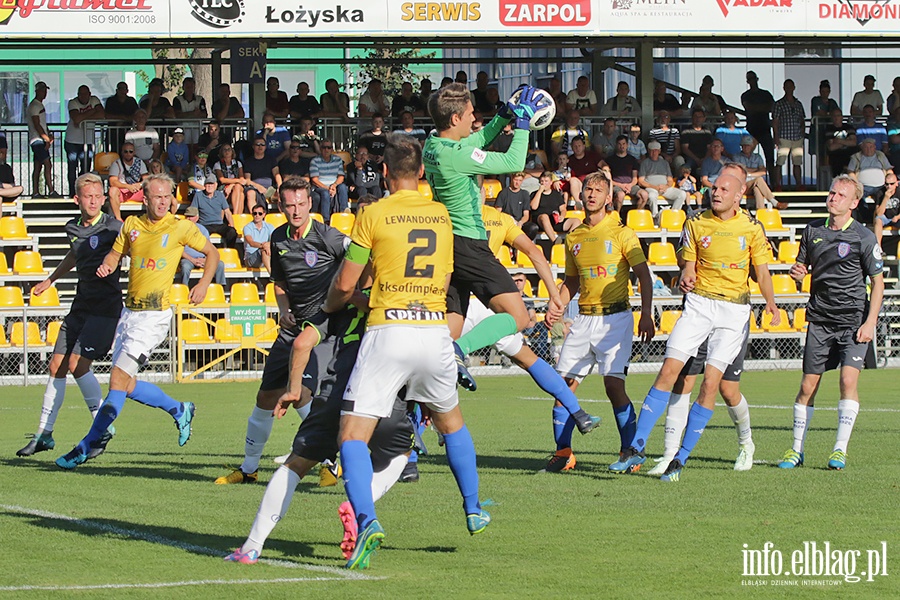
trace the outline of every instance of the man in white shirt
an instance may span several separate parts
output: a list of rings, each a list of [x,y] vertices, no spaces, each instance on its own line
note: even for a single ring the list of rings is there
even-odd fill
[[[147,126],[148,115],[145,110],[140,109],[135,113],[134,120],[134,127],[125,134],[125,141],[133,143],[137,157],[146,163],[153,159],[158,159],[160,155],[159,137],[157,131],[152,127]]]
[[[54,139],[47,126],[45,108],[42,101],[46,98],[49,87],[44,81],[38,81],[35,85],[35,97],[29,104],[27,108],[27,121],[30,145],[34,156],[34,164],[32,174],[32,198],[61,198],[61,195],[56,192],[53,181],[52,164],[50,153],[50,147]],[[43,169],[47,191],[47,195],[39,194],[39,186],[40,174]]]
[[[173,106],[176,118],[193,120],[204,119],[208,117],[207,107],[205,99],[196,94],[196,84],[193,77],[186,77],[183,81],[183,93],[174,98]],[[182,127],[184,131],[185,138],[184,142],[191,147],[198,143],[200,132],[199,123],[194,124],[182,123]]]
[[[68,164],[68,195],[74,197],[75,193],[75,179],[86,171],[86,164],[91,162],[93,155],[93,130],[86,132],[82,124],[86,121],[105,119],[105,111],[99,98],[93,95],[87,85],[82,85],[78,87],[77,96],[68,102],[69,120],[67,126],[64,146]]]
[[[862,116],[863,112],[863,108],[867,105],[872,105],[875,109],[877,115],[882,115],[884,103],[883,97],[880,91],[874,89],[876,78],[870,74],[864,77],[864,89],[855,93],[852,100],[851,105],[850,114],[856,116]]]
[[[576,88],[567,93],[566,100],[566,107],[568,111],[576,110],[580,115],[595,115],[598,104],[596,94],[590,87],[590,79],[586,76],[580,76],[577,81]]]

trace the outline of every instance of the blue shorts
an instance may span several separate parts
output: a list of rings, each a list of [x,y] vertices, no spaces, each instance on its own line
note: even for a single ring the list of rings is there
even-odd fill
[[[31,142],[30,146],[34,155],[34,162],[43,162],[51,158],[47,143],[40,139]]]

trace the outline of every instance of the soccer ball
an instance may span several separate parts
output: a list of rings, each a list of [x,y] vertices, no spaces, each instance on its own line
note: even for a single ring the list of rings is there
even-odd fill
[[[537,103],[539,108],[530,121],[530,130],[541,130],[549,126],[556,114],[556,104],[551,94],[543,89],[534,89],[538,98]],[[517,90],[509,99],[509,104],[516,104],[519,100],[521,94],[521,90]]]

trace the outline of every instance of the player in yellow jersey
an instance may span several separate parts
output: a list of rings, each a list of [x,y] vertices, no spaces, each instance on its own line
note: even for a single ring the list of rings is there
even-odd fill
[[[652,317],[652,280],[641,245],[635,233],[606,209],[612,198],[612,181],[604,171],[598,171],[585,177],[583,190],[586,219],[566,236],[566,279],[560,287],[560,296],[565,306],[579,292],[579,312],[562,347],[557,369],[574,392],[596,364],[612,406],[623,450],[630,444],[635,429],[635,411],[625,389],[625,380],[631,355],[633,336],[633,319],[629,297],[630,272],[635,272],[641,285],[642,310],[637,332],[645,343],[652,339],[655,329]],[[555,415],[554,422],[564,421],[562,425],[555,426],[557,437],[556,463],[575,463],[571,447],[572,424],[566,422],[561,414]],[[552,326],[562,315],[562,311],[550,310],[547,319]]]
[[[169,211],[174,198],[175,182],[166,175],[152,175],[142,182],[146,214],[139,217],[131,216],[126,219],[112,249],[97,269],[97,276],[104,278],[115,272],[123,255],[131,257],[126,302],[115,333],[109,391],[86,437],[69,453],[57,459],[56,464],[63,469],[73,469],[86,461],[93,444],[98,442],[123,408],[126,396],[143,404],[163,409],[173,417],[179,433],[178,444],[183,446],[190,437],[194,406],[191,402],[180,403],[169,397],[157,386],[136,380],[137,373],[156,347],[168,336],[171,317],[169,293],[184,247],[190,247],[204,254],[206,261],[203,276],[190,293],[190,301],[196,304],[203,301],[219,260],[217,250],[192,222],[175,218]]]
[[[453,268],[453,237],[450,217],[444,205],[430,201],[416,191],[423,171],[421,148],[416,140],[399,134],[390,134],[384,156],[384,172],[391,195],[365,209],[354,226],[351,243],[326,299],[325,312],[339,311],[351,297],[371,257],[374,280],[370,298],[368,324],[344,397],[341,421],[340,450],[345,486],[357,520],[359,534],[356,546],[346,566],[352,569],[367,568],[371,553],[379,546],[385,534],[376,517],[371,488],[373,469],[367,444],[379,419],[389,416],[398,390],[406,385],[408,401],[416,401],[429,409],[436,428],[444,435],[449,463],[463,498],[468,530],[472,534],[481,533],[490,522],[490,516],[479,504],[475,449],[458,404],[455,357],[446,316],[446,293]]]
[[[738,207],[744,183],[731,173],[719,175],[712,189],[712,205],[709,210],[692,216],[685,224],[682,235],[682,255],[685,262],[678,287],[686,294],[683,312],[668,340],[665,361],[643,404],[634,439],[619,461],[609,467],[614,473],[636,472],[645,461],[644,450],[650,432],[667,405],[671,391],[685,363],[696,354],[702,343],[709,339],[705,373],[698,399],[691,408],[681,448],[662,476],[661,481],[678,481],[684,464],[712,415],[715,400],[724,371],[740,352],[750,313],[749,271],[752,263],[766,305],[765,311],[771,314],[774,326],[780,322],[768,266],[772,256],[762,225]]]

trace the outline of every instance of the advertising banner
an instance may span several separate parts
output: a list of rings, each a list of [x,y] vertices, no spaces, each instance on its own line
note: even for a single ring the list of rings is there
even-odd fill
[[[169,33],[169,12],[170,0],[0,0],[0,37],[40,37],[44,38],[101,37],[167,37]]]
[[[802,0],[600,0],[600,19],[603,29],[614,34],[643,34],[656,36],[740,34],[806,34],[806,3]]]
[[[423,33],[477,35],[481,33],[500,33],[506,35],[532,35],[537,32],[557,32],[572,35],[582,35],[594,33],[599,28],[596,16],[597,0],[496,0],[461,2],[410,1],[390,0],[388,4],[388,26],[391,31],[405,31]]]

